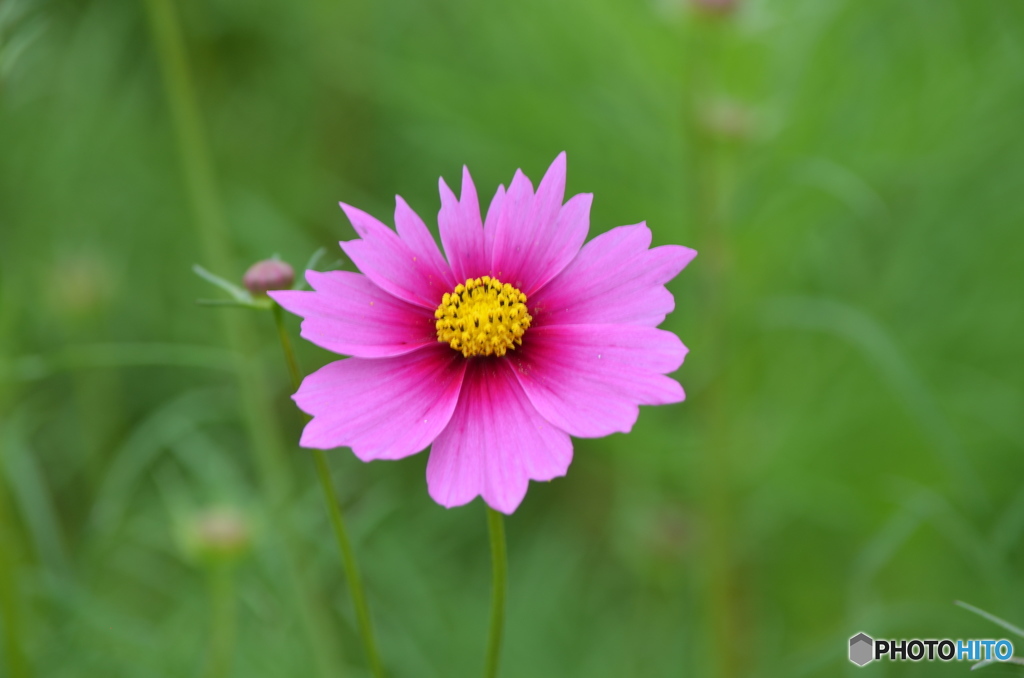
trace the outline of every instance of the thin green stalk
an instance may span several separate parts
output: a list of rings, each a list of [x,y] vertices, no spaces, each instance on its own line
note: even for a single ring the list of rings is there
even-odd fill
[[[300,572],[298,541],[287,519],[285,508],[291,488],[291,470],[285,459],[283,438],[271,405],[269,385],[253,357],[251,339],[255,334],[247,315],[222,312],[219,316],[229,348],[243,357],[238,372],[243,417],[274,521],[274,535],[281,540],[282,548],[274,552],[281,557],[294,597],[293,601],[309,639],[320,675],[333,677],[342,674],[334,643],[330,642],[329,621]],[[183,175],[204,259],[214,270],[231,270],[230,239],[219,197],[213,166],[204,135],[202,122],[189,71],[183,39],[172,0],[144,0],[171,112]]]
[[[208,577],[209,601],[211,608],[211,625],[210,648],[207,674],[208,678],[225,678],[230,675],[232,661],[234,652],[236,624],[233,571],[230,563],[215,563],[209,566]]]
[[[0,372],[0,626],[3,630],[3,643],[0,653],[0,667],[6,666],[6,675],[12,678],[28,678],[31,673],[23,636],[24,624],[21,614],[19,595],[20,587],[17,556],[19,552],[17,527],[14,516],[9,506],[8,479],[4,464],[6,454],[4,428],[7,422],[10,405],[18,395],[4,381]],[[14,334],[11,330],[15,322],[23,295],[14,294],[12,285],[4,283],[19,277],[16,272],[8,277],[3,274],[13,272],[12,262],[4,261],[0,254],[0,366],[11,364],[10,358],[14,351],[12,346]]]
[[[488,678],[495,678],[498,674],[504,627],[506,590],[507,590],[507,554],[503,514],[489,507],[486,507],[491,548],[492,566],[492,603],[489,636],[484,676]]]
[[[317,473],[341,555],[364,648],[374,678],[382,678],[386,675],[379,656],[362,579],[354,555],[334,489],[325,453],[317,448],[313,453]]]
[[[10,520],[5,489],[5,479],[0,467],[0,624],[3,628],[3,652],[7,673],[10,678],[27,678],[31,675],[22,637],[23,627],[19,612],[17,565],[14,558],[16,551],[14,547],[15,534],[13,524]]]
[[[717,66],[723,57],[728,20],[716,17],[693,23],[686,38],[687,80],[686,99],[692,180],[692,220],[700,240],[704,300],[702,350],[704,361],[717,376],[706,390],[699,405],[704,431],[703,505],[709,526],[706,553],[705,590],[713,673],[717,678],[734,678],[745,672],[745,656],[736,649],[746,647],[741,623],[739,581],[734,545],[736,520],[733,482],[732,437],[729,415],[732,398],[728,376],[731,330],[730,254],[732,248],[728,229],[729,159],[721,140],[709,127],[700,110],[721,88]]]
[[[358,626],[368,661],[375,678],[383,678],[385,674],[378,652],[364,587],[344,521],[324,450],[314,449],[313,454],[317,474],[347,577]],[[303,378],[284,321],[282,309],[276,302],[272,307],[276,327],[294,389],[298,390]]]
[[[275,324],[280,342],[284,353],[293,389],[297,391],[300,387],[303,375],[297,361],[286,326],[285,326],[282,307],[275,302],[272,306]]]

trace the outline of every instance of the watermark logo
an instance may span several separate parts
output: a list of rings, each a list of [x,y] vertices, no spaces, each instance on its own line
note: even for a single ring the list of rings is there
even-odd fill
[[[850,639],[849,644],[849,660],[859,666],[863,666],[873,660],[873,639],[863,633],[859,633]]]
[[[875,660],[904,661],[974,661],[1009,661],[1013,656],[1013,644],[1007,639],[903,639],[899,640],[887,639],[874,639],[861,631],[849,639],[849,658],[851,662],[861,667]]]

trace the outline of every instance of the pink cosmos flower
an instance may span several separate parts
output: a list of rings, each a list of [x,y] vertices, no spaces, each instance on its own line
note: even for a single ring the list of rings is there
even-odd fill
[[[507,191],[500,185],[482,222],[472,178],[464,168],[460,200],[441,179],[438,223],[446,260],[422,219],[398,196],[395,217],[397,233],[363,211],[341,203],[360,239],[339,243],[362,273],[306,271],[313,291],[273,291],[268,293],[285,308],[303,318],[302,337],[326,349],[352,357],[331,363],[305,378],[293,400],[313,418],[302,433],[301,446],[326,449],[348,445],[360,460],[400,459],[431,447],[426,479],[431,497],[445,507],[463,505],[480,494],[490,507],[511,514],[524,498],[529,480],[546,481],[565,474],[572,458],[571,436],[588,438],[630,431],[638,416],[638,406],[676,403],[685,399],[681,384],[664,375],[680,367],[687,350],[674,334],[656,328],[675,305],[665,286],[697,255],[693,249],[671,245],[650,249],[651,233],[645,223],[615,228],[584,245],[589,227],[590,194],[576,195],[563,204],[567,163],[563,152],[555,159],[536,191],[524,173],[517,171]]]

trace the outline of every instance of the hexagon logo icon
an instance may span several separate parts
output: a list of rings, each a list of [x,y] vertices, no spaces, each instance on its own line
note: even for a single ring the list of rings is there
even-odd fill
[[[849,645],[849,657],[850,661],[859,666],[863,666],[873,660],[873,639],[862,632],[850,638]]]

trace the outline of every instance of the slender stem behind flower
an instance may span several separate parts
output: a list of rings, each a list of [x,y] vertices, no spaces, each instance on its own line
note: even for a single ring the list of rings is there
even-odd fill
[[[498,672],[504,627],[506,589],[507,591],[507,554],[503,515],[488,506],[486,507],[491,547],[492,567],[492,604],[488,645],[485,668],[485,678],[496,678]]]
[[[717,375],[700,399],[700,418],[703,424],[704,460],[702,494],[707,529],[705,582],[713,673],[719,678],[735,678],[745,673],[745,639],[741,619],[740,579],[734,545],[736,526],[733,460],[731,454],[734,432],[729,419],[733,397],[726,367],[730,362],[731,313],[730,260],[732,247],[728,223],[731,180],[731,159],[722,142],[701,118],[699,108],[722,86],[720,68],[730,24],[725,21],[704,19],[691,24],[686,35],[686,101],[693,193],[692,197],[693,219],[702,245],[705,309],[702,314],[705,336],[698,342],[705,362]]]
[[[302,377],[302,373],[297,361],[287,330],[284,323],[283,310],[279,304],[273,303],[272,308],[276,329],[285,357],[293,389],[297,391],[301,385]]]
[[[364,588],[335,491],[326,457],[322,450],[314,449],[313,453],[316,470],[344,566],[364,648],[373,674],[377,678],[382,678],[385,674],[378,653]],[[294,389],[297,390],[301,384],[302,375],[284,323],[282,308],[275,302],[272,308],[276,326]]]
[[[5,484],[6,478],[0,472],[0,625],[3,629],[3,650],[0,654],[5,659],[0,666],[6,666],[6,674],[12,678],[28,678],[31,674],[22,636],[23,621],[20,617],[18,594],[19,584],[16,579],[17,571],[14,543],[15,537],[13,524],[8,510]]]
[[[294,595],[293,602],[307,632],[320,676],[338,676],[341,671],[334,644],[329,641],[329,622],[307,581],[300,576],[298,541],[282,509],[289,496],[291,470],[284,458],[282,435],[270,405],[269,386],[254,362],[246,359],[252,355],[250,323],[243,314],[223,313],[220,317],[229,348],[243,357],[238,372],[242,411],[264,489],[271,505],[275,533],[282,547],[274,553],[282,559]],[[206,141],[199,107],[192,84],[182,32],[172,0],[145,0],[152,37],[161,70],[172,119],[183,176],[204,258],[215,270],[230,270],[230,239],[218,191],[213,164]]]
[[[12,678],[29,678],[31,673],[23,635],[26,621],[21,617],[20,598],[21,584],[19,580],[18,557],[19,551],[15,517],[10,509],[8,490],[9,476],[5,469],[4,464],[0,462],[0,627],[3,637],[0,652],[0,671],[6,670],[6,675]],[[23,296],[12,294],[13,285],[5,284],[4,277],[0,269],[0,367],[11,364],[9,358],[12,347],[7,343],[15,336],[11,330],[15,319],[20,317],[18,305]],[[10,406],[17,394],[0,370],[0,413],[10,412]],[[5,413],[0,419],[0,460],[6,459],[6,427],[8,419]]]
[[[211,630],[210,647],[206,675],[210,678],[227,678],[230,674],[234,650],[236,622],[235,613],[235,603],[233,580],[234,574],[229,563],[215,563],[210,565],[208,575],[209,601],[211,608]]]

